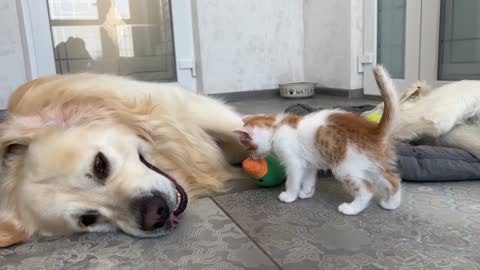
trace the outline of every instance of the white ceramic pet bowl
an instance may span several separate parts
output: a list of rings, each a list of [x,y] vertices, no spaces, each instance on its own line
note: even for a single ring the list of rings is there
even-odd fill
[[[287,98],[302,98],[311,97],[314,95],[315,91],[315,83],[309,82],[293,82],[295,83],[291,83],[281,84],[279,85],[280,93],[281,96]]]

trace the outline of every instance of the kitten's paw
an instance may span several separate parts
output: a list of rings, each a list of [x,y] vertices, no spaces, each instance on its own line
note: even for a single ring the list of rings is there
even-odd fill
[[[299,198],[304,199],[311,198],[314,194],[315,189],[313,187],[312,189],[305,191],[306,190],[301,190],[298,195]]]
[[[391,199],[387,200],[383,200],[382,198],[379,203],[381,207],[387,210],[392,210],[397,209],[400,205],[400,200]]]
[[[397,193],[388,198],[385,198],[381,199],[379,203],[381,207],[387,210],[393,210],[399,207],[401,202],[401,193],[399,190]]]
[[[394,210],[399,207],[400,203],[393,202],[390,200],[381,200],[379,203],[381,207],[387,210]]]
[[[351,205],[353,204],[350,203],[344,203],[340,205],[339,204],[338,211],[341,213],[345,215],[356,215],[362,211],[357,208],[357,207]]]
[[[283,202],[288,203],[294,202],[297,198],[297,196],[293,194],[289,193],[285,191],[283,192],[281,192],[278,198],[279,198],[279,200]]]

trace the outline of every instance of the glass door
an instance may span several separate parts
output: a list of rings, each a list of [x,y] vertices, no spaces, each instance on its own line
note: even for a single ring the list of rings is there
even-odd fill
[[[394,80],[398,88],[405,88],[418,78],[419,67],[418,64],[420,46],[419,37],[420,33],[421,7],[421,2],[417,0],[365,0],[364,28],[364,53],[370,56],[369,62],[364,67],[364,93],[370,95],[379,95],[378,89],[373,79],[371,69],[375,63],[382,64],[387,69]]]
[[[424,0],[422,7],[422,17],[424,17],[422,28],[422,44],[421,49],[422,55],[420,65],[420,77],[423,78],[433,85],[438,86],[452,81],[468,79],[475,80],[480,80],[480,1],[476,0],[463,0],[459,1],[449,0]]]
[[[138,79],[152,81],[176,81],[175,60],[172,29],[172,24],[169,0],[48,0],[49,17],[52,35],[56,70],[58,74],[85,72],[110,73],[133,77]]]
[[[398,79],[405,79],[405,59],[406,13],[406,0],[379,0],[377,6],[377,21],[377,62],[382,64],[389,70],[391,77]]]
[[[20,0],[20,5],[24,28],[23,34],[26,42],[27,60],[27,68],[30,74],[29,79],[34,79],[44,75],[86,72],[108,73],[132,77],[140,80],[169,82],[175,81],[185,88],[197,92],[191,1],[187,0],[27,0]]]
[[[480,80],[480,1],[476,0],[364,0],[364,59],[368,60],[364,68],[364,93],[374,95],[379,94],[371,73],[371,67],[377,63],[383,64],[390,72],[400,92],[417,80],[422,80],[435,87],[454,81],[467,79]]]

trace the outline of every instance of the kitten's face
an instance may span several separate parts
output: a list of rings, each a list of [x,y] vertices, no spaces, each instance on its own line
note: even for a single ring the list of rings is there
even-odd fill
[[[235,130],[234,133],[238,135],[242,144],[246,149],[251,157],[255,159],[261,159],[263,158],[272,151],[272,139],[274,128],[275,116],[259,115],[254,115],[252,116],[247,116],[243,117],[244,125],[242,129]]]

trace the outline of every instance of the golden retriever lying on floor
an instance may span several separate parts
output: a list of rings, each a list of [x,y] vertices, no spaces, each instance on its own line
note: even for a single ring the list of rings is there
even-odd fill
[[[160,236],[170,232],[186,205],[188,199],[201,193],[220,190],[224,181],[240,176],[239,171],[228,164],[241,161],[246,155],[231,131],[243,125],[241,117],[226,105],[208,97],[193,94],[174,84],[164,84],[140,82],[114,76],[85,74],[46,77],[29,82],[17,89],[11,97],[8,109],[10,115],[0,126],[0,153],[2,158],[0,182],[0,246],[7,246],[27,239],[34,235],[63,235],[77,232],[108,231],[118,229],[135,236],[144,237]]]

